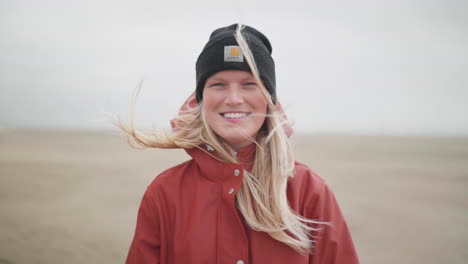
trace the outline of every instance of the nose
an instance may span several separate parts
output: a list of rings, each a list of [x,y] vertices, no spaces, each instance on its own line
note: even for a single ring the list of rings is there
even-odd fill
[[[240,90],[240,87],[231,87],[233,86],[229,87],[228,92],[225,99],[225,103],[229,105],[239,105],[243,103],[244,101],[243,97]]]

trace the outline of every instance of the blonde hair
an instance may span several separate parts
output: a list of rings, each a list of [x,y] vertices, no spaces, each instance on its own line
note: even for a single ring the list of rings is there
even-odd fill
[[[310,253],[313,246],[311,232],[318,230],[314,225],[324,223],[301,217],[289,205],[286,192],[288,177],[294,177],[294,155],[288,137],[283,128],[287,121],[274,104],[270,95],[260,78],[259,73],[252,54],[247,42],[242,33],[243,26],[239,25],[235,33],[235,37],[267,102],[267,113],[264,126],[259,132],[256,139],[249,139],[256,144],[256,151],[252,172],[245,171],[242,185],[236,196],[236,204],[249,226],[254,230],[268,233],[272,238],[284,243],[302,254]],[[134,129],[134,111],[135,101],[141,87],[141,84],[135,91],[132,101],[129,126],[117,118],[113,122],[127,134],[129,142],[133,147],[170,148],[199,148],[206,152],[200,145],[208,144],[213,147],[218,154],[217,158],[224,162],[237,162],[233,149],[220,138],[210,127],[206,120],[202,101],[196,106],[188,107],[178,115],[174,121],[175,126],[172,132],[156,131],[141,132]]]

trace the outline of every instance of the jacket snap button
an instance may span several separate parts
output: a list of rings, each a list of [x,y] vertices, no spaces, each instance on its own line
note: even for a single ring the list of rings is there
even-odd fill
[[[237,264],[243,264],[245,263],[241,260],[237,261]]]
[[[230,188],[229,192],[227,193],[232,194],[234,192],[234,188]]]
[[[214,152],[214,148],[211,146],[207,144],[206,145],[207,150],[212,152],[213,150]]]
[[[234,170],[234,175],[237,176],[241,175],[240,174],[240,171],[237,169]]]

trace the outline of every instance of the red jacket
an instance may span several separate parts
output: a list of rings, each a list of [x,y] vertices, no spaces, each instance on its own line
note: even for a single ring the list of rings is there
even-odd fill
[[[287,245],[273,239],[266,233],[252,230],[246,223],[235,205],[235,196],[243,181],[243,169],[250,170],[256,146],[253,144],[238,151],[239,163],[225,163],[218,161],[198,148],[186,150],[193,159],[167,170],[159,175],[149,186],[144,195],[139,209],[135,234],[131,244],[126,263],[200,264],[271,264],[280,263],[301,264],[312,263],[330,264],[328,263],[350,264],[359,263],[348,227],[331,190],[323,180],[303,164],[296,162],[295,169],[295,176],[288,180],[287,194],[290,205],[296,212],[307,218],[331,223],[331,225],[321,225],[322,231],[313,234],[315,242],[311,255],[302,255]]]

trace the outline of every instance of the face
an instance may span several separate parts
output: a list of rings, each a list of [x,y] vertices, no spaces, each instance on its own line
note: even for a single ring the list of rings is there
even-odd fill
[[[203,105],[207,121],[210,126],[215,132],[219,136],[232,146],[236,150],[250,144],[249,137],[255,139],[257,134],[265,120],[267,103],[263,95],[252,74],[248,72],[239,70],[225,70],[217,73],[208,78],[205,84],[203,95]]]

